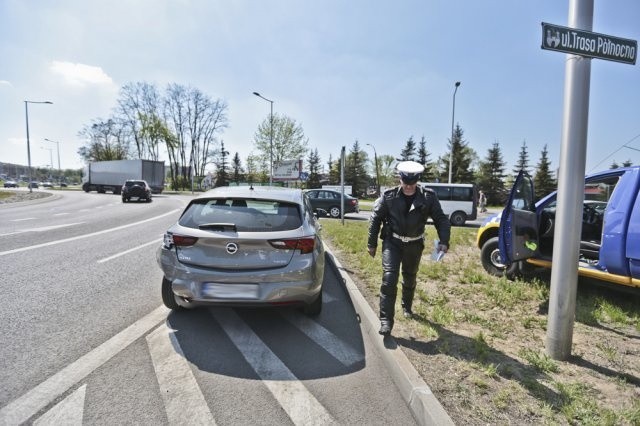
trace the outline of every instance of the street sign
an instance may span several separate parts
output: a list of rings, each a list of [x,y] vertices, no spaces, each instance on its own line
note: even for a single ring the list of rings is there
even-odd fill
[[[307,172],[301,172],[300,175],[300,180],[303,181],[307,181],[309,177],[309,173]]]
[[[300,172],[302,168],[302,160],[300,159],[298,160],[283,160],[278,163],[274,165],[273,176],[273,180],[298,180],[300,176]]]
[[[637,56],[637,41],[566,27],[546,23],[542,22],[542,49],[551,50],[595,58],[619,62],[635,65]]]

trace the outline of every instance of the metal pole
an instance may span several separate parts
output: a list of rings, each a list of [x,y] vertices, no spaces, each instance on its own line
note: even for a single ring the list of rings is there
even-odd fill
[[[345,147],[343,146],[341,150],[341,160],[340,158],[341,164],[340,176],[341,184],[341,202],[340,206],[341,214],[341,222],[343,226],[344,224],[344,179],[345,157]]]
[[[578,263],[582,208],[584,199],[584,175],[585,171],[588,122],[591,58],[568,54],[566,58],[563,123],[557,198],[556,225],[554,236],[553,262],[546,343],[547,354],[555,360],[565,360],[570,356],[576,303],[577,283],[577,267]],[[568,27],[591,31],[593,22],[593,0],[570,0]]]
[[[377,189],[376,194],[377,192],[377,197],[380,197],[380,192],[381,194],[380,187],[379,170],[378,163],[377,152],[375,148],[372,144],[367,143],[367,145],[371,146],[373,148],[374,152],[374,159],[376,171],[376,179]]]
[[[454,91],[453,96],[452,120],[451,131],[451,145],[449,162],[449,166],[448,183],[452,183],[452,177],[453,155],[453,151],[454,129],[455,106],[455,97],[457,90],[461,83],[462,82],[456,82]]]
[[[269,101],[270,103],[270,171],[269,186],[272,186],[273,168],[273,101]]]
[[[269,182],[269,186],[272,186],[273,164],[273,101],[264,97],[258,92],[253,92],[254,95],[259,97],[266,101],[270,102],[270,169]]]
[[[28,184],[29,192],[32,193],[31,180],[32,180],[31,173],[31,166],[30,143],[29,134],[28,111],[28,101],[24,101],[25,105],[25,110],[26,132],[27,138],[28,160]]]
[[[29,192],[32,192],[31,183],[31,166],[30,143],[29,133],[28,112],[28,103],[49,104],[53,103],[50,101],[33,101],[25,100],[25,110],[26,132],[27,138],[28,160],[28,174],[29,180],[28,182]]]

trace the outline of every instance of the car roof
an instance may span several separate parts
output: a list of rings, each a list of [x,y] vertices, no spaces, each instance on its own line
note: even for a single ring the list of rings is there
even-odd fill
[[[275,187],[261,186],[224,186],[212,189],[197,197],[198,199],[203,198],[237,198],[260,199],[285,201],[299,204],[303,204],[303,194],[301,189]]]

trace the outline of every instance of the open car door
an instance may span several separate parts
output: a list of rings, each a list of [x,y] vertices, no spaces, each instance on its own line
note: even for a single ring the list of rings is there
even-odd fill
[[[502,213],[499,230],[499,247],[501,259],[505,265],[509,265],[516,261],[534,257],[538,252],[539,241],[538,236],[538,221],[534,201],[534,188],[532,178],[525,172],[521,170],[516,179],[508,199],[508,203]]]

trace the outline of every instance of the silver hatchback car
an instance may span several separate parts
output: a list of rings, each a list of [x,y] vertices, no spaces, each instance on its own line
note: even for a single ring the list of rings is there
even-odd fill
[[[163,244],[157,252],[157,260],[164,273],[162,284],[162,298],[165,305],[173,310],[201,305],[266,306],[300,305],[308,315],[318,315],[322,307],[322,285],[324,269],[324,248],[319,234],[320,224],[302,190],[267,187],[248,187],[219,187],[209,191],[190,202],[177,222],[165,234]]]

